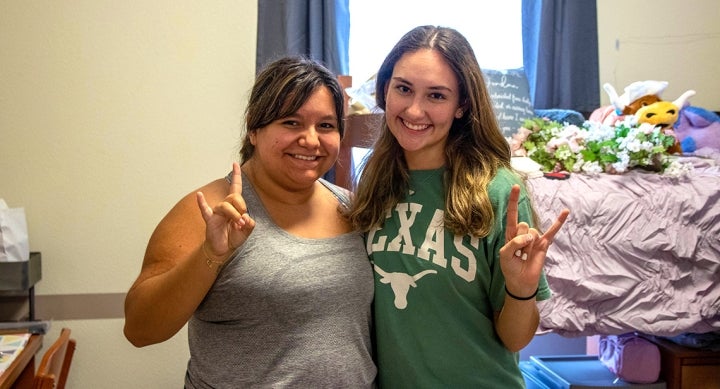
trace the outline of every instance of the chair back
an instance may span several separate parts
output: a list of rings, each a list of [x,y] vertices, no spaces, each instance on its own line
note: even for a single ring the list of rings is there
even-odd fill
[[[376,139],[379,135],[382,123],[383,115],[378,113],[372,114],[367,114],[347,115],[349,100],[349,96],[345,93],[345,108],[346,113],[345,122],[345,134],[341,142],[337,161],[335,165],[335,184],[350,190],[354,190],[356,165],[353,159],[353,148],[372,148]],[[344,90],[352,86],[352,76],[339,75],[338,79]]]
[[[34,386],[35,389],[64,389],[76,345],[76,341],[70,338],[71,329],[63,328],[58,338],[47,350],[44,355],[35,375]]]

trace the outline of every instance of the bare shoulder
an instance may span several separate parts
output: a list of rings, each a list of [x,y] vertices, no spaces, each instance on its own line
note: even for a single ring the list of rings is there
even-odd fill
[[[197,192],[203,192],[208,204],[212,206],[223,199],[227,193],[229,185],[225,179],[218,179],[186,195],[176,203],[157,225],[150,238],[145,254],[141,279],[145,278],[168,270],[178,263],[190,257],[204,239],[205,227],[197,202]]]
[[[186,195],[179,201],[175,205],[160,222],[156,230],[166,227],[172,227],[175,225],[187,225],[200,224],[200,228],[205,226],[201,216],[197,203],[197,192],[202,192],[207,202],[212,206],[222,200],[227,194],[229,183],[224,179],[218,179],[209,183]]]

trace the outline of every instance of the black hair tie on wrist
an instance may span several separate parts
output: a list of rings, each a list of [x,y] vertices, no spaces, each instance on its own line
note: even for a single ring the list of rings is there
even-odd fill
[[[535,290],[535,292],[531,295],[527,297],[520,297],[512,294],[507,288],[507,286],[505,286],[505,291],[507,295],[513,299],[522,301],[526,301],[536,297],[539,288]]]

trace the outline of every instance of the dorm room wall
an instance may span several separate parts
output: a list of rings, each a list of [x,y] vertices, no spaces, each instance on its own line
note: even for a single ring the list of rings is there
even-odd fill
[[[692,105],[720,112],[720,86],[717,63],[720,58],[720,22],[720,3],[712,0],[662,1],[648,0],[597,0],[598,20],[598,37],[600,65],[599,72],[600,84],[609,83],[620,93],[630,82],[646,80],[661,80],[670,82],[662,97],[667,100],[674,100],[687,90],[693,89],[698,93],[689,100]],[[609,99],[605,92],[601,92],[601,105],[608,105]]]
[[[188,355],[185,329],[163,344],[135,350],[122,336],[122,298],[138,271],[147,240],[157,222],[182,195],[225,173],[235,158],[246,95],[254,77],[257,2],[221,0],[211,3],[187,0],[143,2],[89,1],[0,1],[0,196],[12,206],[26,206],[31,250],[43,252],[43,278],[37,286],[39,318],[54,319],[48,338],[54,338],[63,326],[71,327],[78,344],[68,386],[75,388],[132,387],[181,387]],[[715,110],[720,109],[716,74],[719,6],[715,0],[659,1],[598,0],[601,83],[610,81],[618,90],[633,81],[651,78],[671,81],[666,94],[670,98],[692,87],[699,92],[692,104]],[[548,354],[555,350],[553,340],[527,352]]]
[[[166,388],[183,386],[185,369],[189,355],[185,329],[163,344],[136,350],[122,334],[124,294],[139,272],[146,243],[155,226],[176,201],[202,184],[225,175],[236,158],[244,106],[255,74],[256,2],[224,0],[210,2],[189,0],[128,1],[92,0],[68,1],[0,1],[0,196],[11,206],[25,206],[31,250],[42,252],[42,280],[36,285],[38,319],[53,319],[41,354],[63,327],[71,327],[77,346],[67,386],[74,388]]]

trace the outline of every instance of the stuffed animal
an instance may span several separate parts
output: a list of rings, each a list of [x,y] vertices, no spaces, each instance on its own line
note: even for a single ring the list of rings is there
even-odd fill
[[[634,115],[639,108],[661,101],[661,95],[667,86],[669,82],[663,81],[646,80],[634,82],[625,87],[623,95],[618,95],[613,86],[607,82],[603,86],[610,100],[611,105],[599,108],[594,111],[588,120],[602,123],[608,125],[615,125],[618,121],[623,120],[625,115]]]
[[[640,107],[635,114],[638,123],[648,123],[661,128],[666,135],[672,135],[677,140],[667,151],[672,154],[682,154],[682,148],[679,141],[675,135],[674,130],[674,126],[678,119],[680,110],[682,106],[689,96],[694,95],[695,91],[688,91],[679,99],[674,102],[662,101],[658,101],[651,104]],[[687,96],[689,92],[693,92]]]
[[[648,123],[662,127],[666,134],[673,134],[676,139],[676,143],[668,149],[668,153],[694,153],[707,148],[704,153],[711,152],[709,150],[720,151],[720,116],[711,111],[699,107],[687,106],[687,99],[696,93],[692,89],[673,102],[661,101],[640,108],[635,115],[639,123]]]
[[[681,144],[684,153],[720,153],[720,116],[712,111],[700,107],[690,106],[680,111],[679,119],[675,126],[675,133]]]
[[[635,115],[639,109],[663,101],[661,96],[669,83],[666,81],[647,80],[634,82],[627,86],[622,95],[619,96],[611,84],[605,83],[603,87],[610,99],[612,105],[599,108],[592,113],[589,120],[603,123],[609,125],[615,125],[618,121],[623,120],[625,115]],[[687,99],[696,93],[690,90],[684,93],[679,99],[674,102],[681,110],[687,103]]]
[[[663,125],[666,131],[673,131],[682,151],[686,153],[690,153],[701,149],[720,150],[720,116],[711,111],[697,107],[689,106],[688,99],[696,93],[692,90],[688,90],[672,103],[662,100],[661,96],[669,82],[648,80],[631,83],[626,87],[622,95],[618,95],[612,85],[606,82],[603,86],[610,99],[611,105],[598,108],[590,115],[589,120],[613,126],[627,115],[635,115],[638,120],[643,120],[652,124]],[[652,108],[645,108],[659,102],[665,102]],[[678,152],[677,144],[671,150]],[[671,112],[674,105],[675,115]],[[637,112],[644,108],[643,112]]]
[[[634,114],[642,107],[661,101],[661,95],[668,85],[668,81],[661,81],[647,80],[634,82],[626,87],[623,94],[618,96],[618,95],[610,83],[604,83],[603,88],[608,95],[617,115],[625,115]]]

